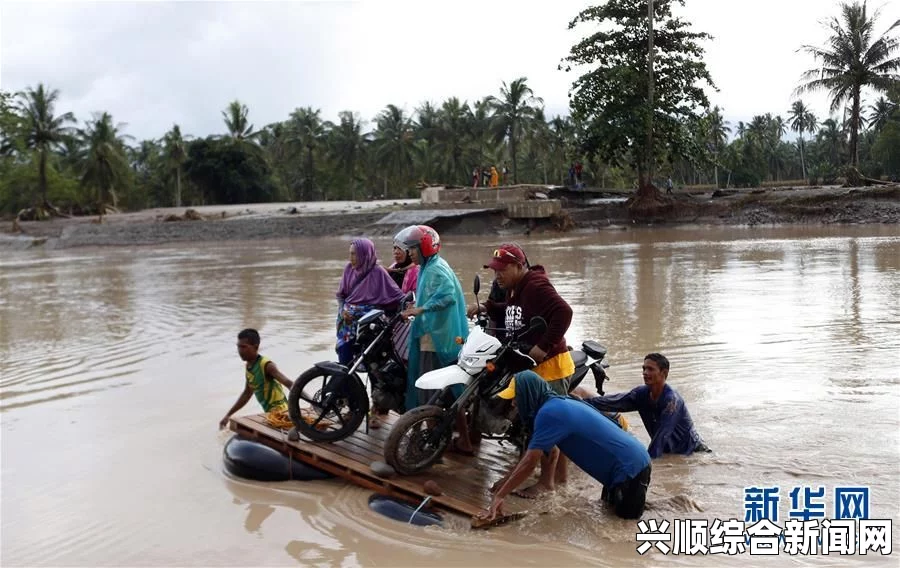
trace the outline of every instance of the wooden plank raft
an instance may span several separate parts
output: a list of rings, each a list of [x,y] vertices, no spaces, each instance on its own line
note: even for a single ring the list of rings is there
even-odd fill
[[[484,440],[476,448],[476,455],[472,457],[446,451],[441,462],[418,475],[381,477],[372,471],[370,465],[376,461],[384,461],[383,447],[396,415],[391,414],[382,427],[366,432],[363,426],[346,439],[333,443],[308,441],[302,438],[298,441],[288,441],[288,431],[271,427],[266,421],[264,414],[230,418],[229,428],[244,438],[254,440],[291,457],[375,492],[407,501],[418,505],[428,496],[424,488],[425,481],[434,481],[442,491],[442,495],[432,495],[429,504],[441,509],[473,518],[490,504],[490,488],[517,460],[517,453],[512,445],[501,446],[497,441]],[[523,500],[510,496],[504,502],[505,517],[497,519],[488,526],[493,526],[523,517]],[[472,528],[487,528],[486,524],[473,521]]]

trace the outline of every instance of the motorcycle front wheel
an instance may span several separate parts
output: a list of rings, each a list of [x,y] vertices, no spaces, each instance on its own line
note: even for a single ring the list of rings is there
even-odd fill
[[[402,475],[412,475],[425,470],[439,460],[449,445],[452,435],[452,418],[442,407],[427,405],[412,409],[401,416],[392,427],[384,448],[385,461]]]
[[[356,431],[368,414],[369,406],[368,394],[360,381],[352,375],[344,374],[333,374],[324,369],[313,367],[302,374],[294,383],[288,398],[288,407],[290,418],[299,433],[314,441],[334,442],[346,438]]]

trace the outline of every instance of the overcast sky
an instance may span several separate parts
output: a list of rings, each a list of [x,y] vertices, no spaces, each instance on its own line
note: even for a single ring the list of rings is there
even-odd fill
[[[567,92],[574,76],[557,70],[557,64],[587,30],[567,30],[567,22],[588,4],[587,0],[519,1],[390,0],[263,2],[10,2],[0,2],[0,89],[13,92],[42,82],[61,91],[57,112],[72,110],[81,121],[97,111],[109,111],[137,139],[160,137],[175,122],[187,133],[198,136],[224,132],[220,111],[236,97],[249,106],[251,122],[257,127],[286,118],[295,107],[320,107],[324,119],[335,120],[339,110],[357,110],[369,122],[389,102],[411,111],[426,99],[437,103],[453,95],[470,101],[498,91],[501,83],[525,75],[536,94],[544,99],[548,118],[567,111]],[[838,12],[838,2],[830,0],[688,0],[686,8],[677,10],[698,30],[715,36],[706,46],[706,62],[720,91],[709,95],[733,124],[765,112],[787,114],[800,73],[815,64],[807,55],[795,52],[803,44],[823,45],[828,32],[820,23]],[[879,34],[900,17],[900,2],[874,1],[869,7],[882,7]],[[825,94],[804,96],[821,120],[828,116]]]

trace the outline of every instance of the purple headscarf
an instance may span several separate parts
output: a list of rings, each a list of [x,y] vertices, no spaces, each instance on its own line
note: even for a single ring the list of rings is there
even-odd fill
[[[358,268],[354,269],[349,262],[345,268],[337,295],[339,301],[353,304],[383,306],[389,306],[398,303],[404,295],[384,267],[378,265],[374,243],[366,237],[352,240],[351,245],[355,250]]]

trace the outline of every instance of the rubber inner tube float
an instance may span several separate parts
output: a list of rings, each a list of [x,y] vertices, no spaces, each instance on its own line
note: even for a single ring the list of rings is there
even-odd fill
[[[434,512],[426,511],[422,510],[425,503],[417,505],[412,503],[378,494],[373,494],[369,499],[369,508],[376,512],[391,519],[416,526],[436,526],[443,527],[443,520],[441,516]]]
[[[243,478],[260,481],[282,481],[295,480],[302,481],[327,479],[334,476],[297,460],[293,460],[273,449],[260,443],[234,436],[226,444],[223,451],[223,459],[226,470],[233,475]]]

